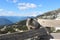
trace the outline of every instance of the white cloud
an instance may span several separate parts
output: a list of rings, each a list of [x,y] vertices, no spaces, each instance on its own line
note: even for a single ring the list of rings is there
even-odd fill
[[[0,16],[36,16],[42,14],[42,12],[41,11],[37,11],[25,13],[16,13],[13,11],[9,11],[2,9],[0,9]]]
[[[38,15],[42,14],[42,12],[36,11],[35,12],[31,12],[23,14],[23,16],[32,16],[36,17]]]
[[[4,10],[0,11],[0,16],[16,16],[16,13],[12,12],[14,11],[9,11]]]
[[[0,16],[13,16],[13,12],[7,11],[2,11],[1,13],[0,11]]]
[[[41,14],[41,12],[35,12],[23,13],[16,13],[12,11],[6,11],[4,10],[0,12],[0,16],[36,16]]]
[[[36,4],[30,3],[18,3],[18,8],[21,10],[32,8],[36,8],[38,6]]]
[[[36,16],[42,14],[41,10],[40,12],[38,11],[36,11],[29,14],[32,16]]]
[[[7,2],[11,2],[15,3],[19,0],[6,0]]]
[[[4,10],[5,9],[0,9],[0,12]]]

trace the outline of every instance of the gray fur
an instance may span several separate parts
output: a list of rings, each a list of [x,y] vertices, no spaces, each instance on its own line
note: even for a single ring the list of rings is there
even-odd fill
[[[28,29],[28,30],[33,29],[37,29],[41,27],[41,26],[37,21],[37,20],[32,19],[31,21],[31,18],[30,18],[28,19],[27,20],[26,25]]]

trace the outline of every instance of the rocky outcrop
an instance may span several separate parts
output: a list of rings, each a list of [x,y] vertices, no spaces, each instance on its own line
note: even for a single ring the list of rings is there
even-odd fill
[[[37,18],[44,19],[55,19],[59,17],[60,17],[60,16],[58,16],[60,13],[60,9],[55,10],[51,11],[50,11],[37,16]]]

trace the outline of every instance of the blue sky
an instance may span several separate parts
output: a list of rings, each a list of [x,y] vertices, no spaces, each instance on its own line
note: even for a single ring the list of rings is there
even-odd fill
[[[59,8],[60,8],[60,0],[0,0],[0,16],[36,16],[41,14],[45,12],[52,11],[50,10],[55,10]]]

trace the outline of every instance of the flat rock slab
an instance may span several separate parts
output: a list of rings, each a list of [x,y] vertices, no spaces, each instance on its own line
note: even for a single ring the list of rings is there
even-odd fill
[[[60,40],[60,39],[49,39],[52,40]]]
[[[58,39],[56,40],[60,39],[60,33],[51,33],[51,35],[55,38],[53,39]]]

